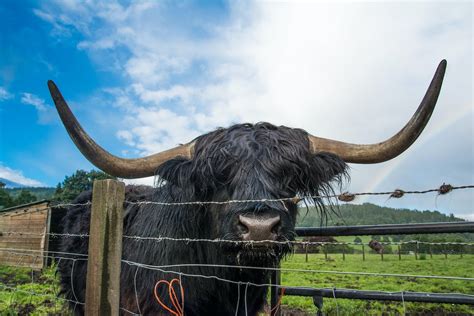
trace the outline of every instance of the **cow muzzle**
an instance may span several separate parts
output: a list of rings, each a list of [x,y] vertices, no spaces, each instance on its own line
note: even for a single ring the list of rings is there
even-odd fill
[[[241,232],[241,236],[243,241],[263,241],[267,240],[272,241],[276,240],[278,236],[279,230],[281,226],[281,220],[279,215],[270,217],[265,217],[249,216],[239,215],[239,224]]]

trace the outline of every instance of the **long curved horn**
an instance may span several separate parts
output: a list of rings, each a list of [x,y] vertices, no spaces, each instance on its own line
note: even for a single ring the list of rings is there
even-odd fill
[[[48,85],[49,90],[61,119],[68,133],[75,144],[85,157],[93,164],[105,172],[116,177],[127,178],[140,178],[154,175],[157,168],[166,161],[179,156],[190,158],[192,155],[194,144],[193,142],[170,149],[156,154],[141,158],[135,159],[126,159],[115,156],[111,154],[96,143],[83,129],[71,111],[58,88],[53,81],[49,80]]]
[[[313,153],[324,152],[329,152],[339,155],[345,162],[354,163],[367,164],[384,162],[397,156],[406,150],[419,136],[428,122],[436,104],[442,84],[447,64],[446,60],[442,60],[439,64],[429,87],[416,112],[405,126],[396,134],[387,140],[376,144],[352,144],[318,137],[310,135],[308,136],[310,143],[311,149]]]

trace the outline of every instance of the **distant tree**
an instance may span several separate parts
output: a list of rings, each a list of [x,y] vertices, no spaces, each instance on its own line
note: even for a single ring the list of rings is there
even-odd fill
[[[22,190],[18,196],[14,199],[14,206],[19,205],[31,203],[36,201],[37,199],[37,197],[27,190]]]
[[[362,243],[362,239],[360,237],[356,237],[354,240],[354,243]]]
[[[53,197],[54,200],[63,201],[70,201],[77,197],[81,192],[92,189],[93,183],[96,180],[113,179],[117,179],[101,171],[93,170],[88,172],[83,170],[78,170],[70,176],[66,176],[63,182],[57,185],[55,193]]]
[[[9,193],[4,189],[6,183],[0,182],[0,209],[7,208],[13,206],[13,200]]]
[[[61,196],[63,194],[63,190],[62,185],[61,183],[58,183],[55,190],[54,195],[54,197],[59,196]]]

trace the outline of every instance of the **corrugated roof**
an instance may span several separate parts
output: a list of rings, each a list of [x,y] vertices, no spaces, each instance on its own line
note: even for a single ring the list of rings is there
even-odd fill
[[[50,200],[48,200],[44,199],[44,200],[37,201],[25,204],[15,206],[7,208],[0,210],[0,213],[12,211],[21,208],[31,206],[47,202],[48,203],[50,203]]]

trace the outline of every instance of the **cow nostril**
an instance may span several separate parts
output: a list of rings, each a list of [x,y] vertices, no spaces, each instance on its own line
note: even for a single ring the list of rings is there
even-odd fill
[[[242,234],[247,234],[249,231],[248,227],[241,222],[239,220],[239,223],[237,224],[239,232]]]
[[[278,234],[280,230],[281,225],[281,221],[279,221],[271,228],[271,232],[275,234]]]
[[[239,215],[239,222],[238,226],[241,231],[242,237],[245,240],[275,240],[278,234],[279,229],[281,224],[280,216],[276,216],[269,218],[254,217],[250,217]]]

